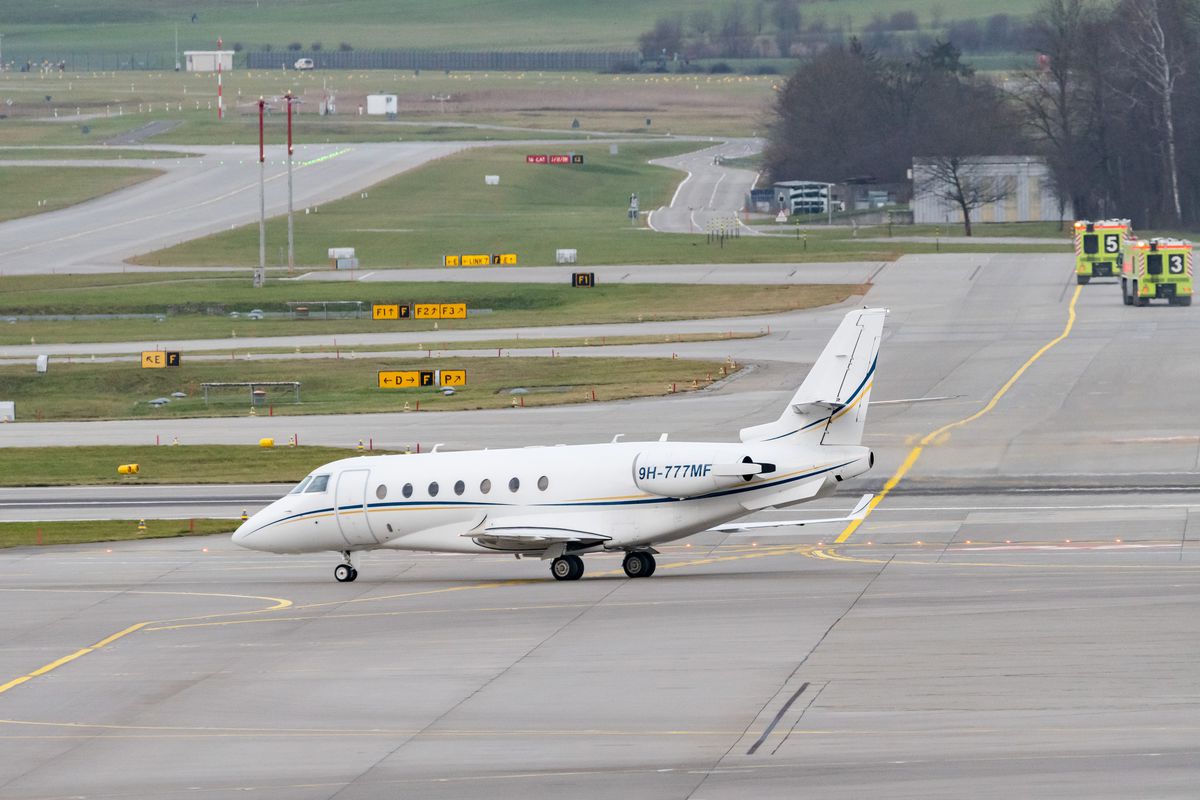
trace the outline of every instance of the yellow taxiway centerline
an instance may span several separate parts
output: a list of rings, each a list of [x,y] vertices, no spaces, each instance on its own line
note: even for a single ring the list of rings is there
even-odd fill
[[[926,446],[943,443],[951,430],[964,426],[992,411],[1001,399],[1033,364],[1047,352],[1068,337],[1076,321],[1076,306],[1083,286],[1078,284],[1068,306],[1068,318],[1062,333],[1045,344],[1023,363],[993,396],[985,406],[973,414],[942,426],[924,436],[912,449],[895,473],[888,479],[883,488],[869,503],[863,516],[849,523],[834,541],[839,544],[847,541],[878,505],[900,482],[915,464]]]

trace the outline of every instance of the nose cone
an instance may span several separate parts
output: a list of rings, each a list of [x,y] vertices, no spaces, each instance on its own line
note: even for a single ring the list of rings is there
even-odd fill
[[[252,515],[237,528],[232,535],[231,541],[235,544],[248,549],[261,549],[255,539],[254,533],[263,526],[265,521],[262,511]],[[257,538],[262,539],[261,533]]]

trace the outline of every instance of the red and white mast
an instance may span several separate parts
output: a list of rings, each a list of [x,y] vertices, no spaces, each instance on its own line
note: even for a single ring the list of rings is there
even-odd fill
[[[222,67],[223,57],[222,40],[219,36],[217,44],[218,48],[217,73],[217,110],[218,120],[223,120],[223,98],[222,75]]]

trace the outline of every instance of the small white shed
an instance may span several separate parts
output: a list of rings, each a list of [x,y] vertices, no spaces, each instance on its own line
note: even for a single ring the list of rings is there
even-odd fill
[[[185,51],[185,69],[189,72],[216,72],[219,64],[222,72],[232,71],[234,51]]]

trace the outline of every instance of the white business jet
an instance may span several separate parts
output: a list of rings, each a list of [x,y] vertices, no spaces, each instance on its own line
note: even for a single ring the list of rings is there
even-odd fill
[[[552,575],[559,580],[578,580],[584,572],[582,554],[624,551],[624,571],[630,578],[651,576],[655,570],[655,545],[706,531],[731,532],[861,519],[871,496],[864,496],[847,517],[741,523],[731,521],[762,509],[787,507],[831,494],[840,482],[866,472],[874,463],[873,453],[861,445],[886,309],[865,309],[848,313],[778,420],[740,430],[740,443],[651,441],[581,445],[347,458],[319,467],[282,498],[247,519],[232,537],[242,547],[278,553],[340,552],[345,560],[334,569],[337,581],[356,580],[355,553],[379,549],[466,553],[498,553],[549,560]]]

